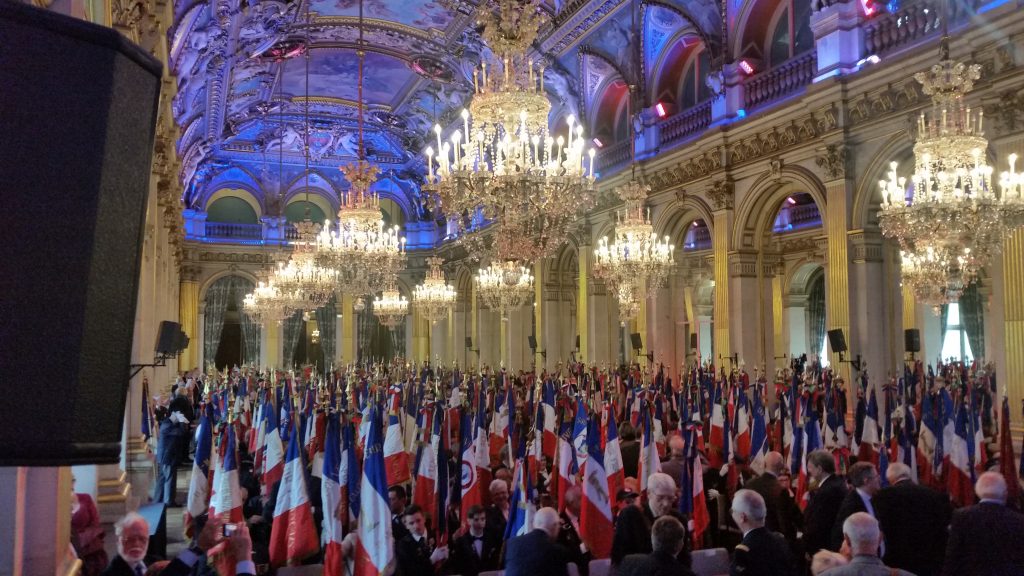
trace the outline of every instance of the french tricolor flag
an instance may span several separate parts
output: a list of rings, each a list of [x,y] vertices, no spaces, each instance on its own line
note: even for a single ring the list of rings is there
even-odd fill
[[[511,392],[499,387],[494,394],[494,415],[491,420],[489,431],[489,456],[491,461],[495,461],[499,460],[501,448],[507,444],[509,420],[509,404],[507,400],[507,395]],[[485,376],[483,386],[486,390],[489,388],[486,377]]]
[[[461,474],[460,478],[461,496],[460,504],[461,510],[460,517],[464,519],[468,518],[468,511],[471,506],[483,504],[483,488],[479,474],[480,467],[478,459],[482,457],[477,451],[477,443],[474,437],[475,421],[467,408],[462,414],[460,425],[460,430]]]
[[[374,408],[370,414],[370,424],[365,445],[364,467],[360,489],[361,498],[355,566],[355,576],[381,576],[394,556],[391,517],[388,500],[388,489],[384,459],[382,420],[379,408]]]
[[[644,401],[645,405],[641,409],[641,415],[643,423],[643,434],[639,457],[639,464],[638,471],[641,494],[646,493],[649,477],[656,472],[661,472],[661,467],[653,437],[652,416],[650,408]]]
[[[344,557],[342,548],[343,532],[343,522],[335,516],[335,512],[340,507],[343,513],[347,515],[347,506],[342,505],[343,494],[340,475],[342,466],[340,427],[338,413],[331,413],[327,417],[322,467],[321,497],[324,509],[322,538],[324,545],[324,576],[333,576],[341,573],[344,566]]]
[[[556,394],[555,385],[552,381],[548,380],[543,383],[542,401],[543,421],[543,434],[542,453],[548,457],[549,461],[553,461],[555,454],[557,442],[556,427],[555,396]]]
[[[759,474],[764,473],[764,460],[769,450],[768,443],[768,434],[764,403],[762,401],[762,388],[758,386],[755,388],[753,400],[753,427],[751,432],[750,451],[750,465],[753,470]]]
[[[624,467],[613,407],[609,405],[604,408],[603,415],[606,422],[605,427],[605,441],[603,453],[604,459],[604,465],[608,481],[609,494],[617,495],[619,490],[624,487]]]
[[[400,392],[399,388],[392,388],[391,403],[388,418],[388,425],[384,442],[384,460],[386,468],[386,479],[389,486],[407,483],[410,479],[410,473],[409,456],[405,449],[403,434],[401,429],[400,400]]]
[[[210,501],[209,514],[211,518],[220,515],[225,522],[234,523],[244,522],[238,472],[238,459],[236,433],[234,425],[229,423],[221,431],[221,448],[218,467],[213,480],[213,489]],[[218,572],[225,576],[234,576],[235,558],[231,549],[226,547],[215,547],[210,553]]]
[[[560,426],[558,442],[557,465],[558,476],[557,495],[558,510],[562,512],[565,508],[565,495],[569,487],[575,484],[576,474],[578,470],[575,449],[572,443],[572,435],[573,421],[568,418],[566,413]]]
[[[192,520],[207,511],[210,498],[210,465],[212,453],[212,405],[205,403],[202,409],[202,414],[196,432],[196,448],[184,521],[187,535],[191,530]]]
[[[274,567],[297,564],[305,558],[319,551],[319,546],[306,484],[305,471],[299,445],[299,434],[294,430],[290,436],[272,524],[269,548],[270,563]]]
[[[863,425],[863,429],[858,450],[858,460],[870,462],[878,465],[878,446],[881,441],[879,429],[879,424],[878,405],[875,390],[873,387],[869,393],[869,399],[867,405]]]
[[[700,549],[703,534],[710,525],[710,517],[705,498],[703,483],[703,469],[698,451],[699,443],[698,423],[690,422],[686,427],[684,437],[686,444],[686,464],[683,469],[683,475],[680,481],[680,512],[689,517],[688,528],[692,538],[694,549]]]
[[[264,420],[263,427],[265,431],[264,442],[265,450],[263,472],[263,483],[269,492],[271,487],[282,478],[284,467],[284,452],[283,445],[279,430],[277,411],[268,397],[268,399],[264,407]]]
[[[476,429],[474,441],[476,445],[476,478],[480,488],[482,503],[489,504],[489,485],[491,481],[491,476],[488,457],[489,445],[486,416],[487,412],[487,398],[483,387],[478,394],[478,406],[475,416],[475,425]],[[468,518],[465,512],[461,518]],[[468,508],[464,507],[467,512]]]
[[[599,415],[595,414],[590,417],[587,439],[588,457],[584,469],[582,489],[580,524],[580,535],[596,560],[610,557],[614,530],[612,516],[611,494],[608,483],[608,475],[604,465],[604,452],[601,447]]]
[[[433,404],[429,404],[422,409],[421,414],[423,424],[421,428],[424,435],[424,440],[419,452],[417,460],[416,479],[413,497],[413,503],[421,507],[424,511],[432,510],[436,494],[437,472],[437,462],[436,457],[441,439],[441,420],[434,417],[435,408]]]

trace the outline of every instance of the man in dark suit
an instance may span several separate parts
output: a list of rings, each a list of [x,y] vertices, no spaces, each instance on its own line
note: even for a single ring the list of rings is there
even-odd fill
[[[666,474],[659,472],[649,476],[647,491],[649,500],[643,507],[629,506],[620,511],[616,519],[611,552],[611,566],[617,566],[628,554],[646,554],[651,552],[651,531],[653,523],[662,516],[671,515],[683,522],[683,519],[676,508],[677,490],[674,480]],[[689,551],[684,547],[678,558],[685,567],[691,566]]]
[[[494,537],[486,528],[486,511],[481,505],[472,505],[467,512],[469,527],[468,532],[455,540],[452,549],[452,557],[449,563],[449,572],[463,576],[477,576],[478,572],[498,570],[501,545],[501,539]]]
[[[906,570],[920,576],[933,576],[939,574],[945,553],[947,533],[952,511],[948,497],[932,489],[918,485],[913,481],[910,468],[901,462],[890,463],[885,474],[890,486],[881,489],[871,500],[885,540],[885,550],[884,561],[886,565]]]
[[[623,559],[616,572],[617,576],[693,576],[693,572],[677,559],[678,554],[684,549],[687,533],[686,529],[680,521],[672,516],[663,516],[654,522],[651,532],[652,553],[646,554],[630,554]]]
[[[811,492],[809,501],[804,511],[804,549],[807,554],[812,555],[821,549],[828,548],[831,531],[840,507],[847,493],[846,483],[842,478],[835,475],[835,463],[832,455],[824,450],[817,450],[806,455],[808,473],[817,485],[816,489]]]
[[[795,576],[794,563],[787,542],[781,534],[765,529],[766,508],[765,501],[758,493],[748,489],[740,489],[734,496],[731,508],[732,517],[744,534],[741,543],[736,547],[730,570],[730,576],[752,576],[756,575],[775,576]]]
[[[491,501],[491,505],[486,509],[487,521],[487,531],[496,536],[499,540],[503,540],[508,518],[510,513],[510,500],[508,484],[504,480],[495,478],[489,486],[489,493]]]
[[[866,512],[856,512],[845,519],[843,524],[844,546],[849,551],[850,559],[848,563],[830,568],[824,573],[830,576],[916,576],[910,572],[885,565],[879,556],[878,552],[882,544],[882,537],[877,520]]]
[[[406,509],[403,520],[408,533],[400,540],[396,542],[395,555],[398,576],[434,576],[434,564],[447,559],[448,555],[448,550],[447,546],[436,547],[427,534],[424,516],[421,508],[415,504]]]
[[[565,510],[559,515],[562,523],[557,542],[566,549],[569,562],[577,565],[580,576],[588,576],[589,563],[592,557],[591,553],[583,542],[579,534],[579,526],[581,510],[581,495],[579,486],[572,486],[565,492]]]
[[[115,523],[115,531],[118,553],[100,576],[143,576],[146,572],[147,566],[160,560],[147,555],[149,539],[149,527],[145,518],[134,512],[130,512]],[[194,566],[205,557],[206,552],[222,540],[223,521],[217,516],[206,523],[196,540],[195,545],[183,551],[161,571],[164,576],[185,576],[191,573]],[[230,538],[230,545],[236,556],[236,576],[251,576],[255,574],[255,565],[252,560],[252,542],[245,524],[241,523]]]
[[[975,485],[975,491],[980,500],[978,504],[957,510],[953,513],[942,574],[947,575],[1024,575],[1024,546],[1021,538],[1024,533],[1024,515],[1006,507],[1007,485],[1003,476],[996,472],[986,472],[979,477]]]
[[[636,432],[634,428],[627,423],[623,423],[619,430],[621,440],[620,447],[624,476],[629,477],[636,478],[638,473],[640,446],[636,439]]]
[[[568,561],[565,549],[556,542],[561,526],[561,521],[557,511],[552,508],[541,508],[534,516],[534,530],[527,534],[513,538],[508,541],[505,556],[505,576],[568,576]]]
[[[176,500],[177,486],[177,469],[183,458],[183,445],[188,445],[188,417],[180,410],[182,402],[190,407],[188,400],[181,395],[185,389],[179,388],[175,398],[170,404],[166,412],[160,411],[166,416],[159,421],[159,436],[156,462],[158,466],[156,484],[153,489],[152,498],[153,502],[162,502],[171,507],[181,506]]]
[[[679,484],[682,474],[683,469],[686,464],[685,459],[685,444],[681,436],[672,436],[668,442],[669,455],[661,464],[661,471],[669,475]]]
[[[843,543],[843,524],[848,517],[857,512],[865,512],[875,518],[874,510],[871,500],[880,488],[880,477],[873,463],[867,462],[857,462],[850,467],[847,475],[847,479],[853,489],[848,492],[841,504],[832,528],[829,550],[838,551]]]
[[[777,452],[769,452],[765,458],[765,472],[747,483],[745,487],[756,492],[762,496],[766,505],[766,513],[765,526],[771,531],[781,533],[789,543],[792,551],[797,541],[797,533],[803,529],[803,517],[799,508],[787,490],[779,483],[778,476],[785,471],[785,463],[782,455]]]
[[[388,491],[389,507],[392,517],[392,532],[395,542],[399,541],[409,533],[404,524],[404,514],[407,507],[407,495],[405,489],[402,485],[396,485],[390,487]]]

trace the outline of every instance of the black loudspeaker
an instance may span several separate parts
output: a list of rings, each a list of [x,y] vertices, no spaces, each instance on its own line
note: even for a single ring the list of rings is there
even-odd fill
[[[828,330],[827,334],[831,351],[835,353],[847,352],[847,346],[844,333],[841,329]]]
[[[531,335],[529,336],[528,337],[528,341],[529,347],[532,351],[537,349],[537,342],[535,336]]]
[[[158,329],[158,336],[155,351],[158,354],[172,356],[176,355],[181,350],[180,346],[182,334],[179,323],[170,321],[162,321]]]
[[[632,347],[635,350],[639,350],[643,348],[642,343],[641,335],[638,333],[631,333],[630,336]]]
[[[472,349],[472,338],[467,336],[466,338],[465,336],[465,345],[467,349]]]
[[[575,349],[578,350],[580,349],[580,335],[576,335],[575,338]]]
[[[16,401],[0,403],[0,466],[24,465],[45,466],[118,462],[120,457],[145,218],[162,65],[114,30],[18,2],[0,2],[0,86],[2,91],[0,157],[0,242],[4,272],[0,277],[0,375],[7,391],[19,390]]]
[[[905,329],[905,351],[908,352],[917,353],[921,351],[920,336],[920,331],[917,329]]]
[[[691,350],[697,350],[698,346],[698,337],[696,333],[691,333],[689,336],[689,346]]]

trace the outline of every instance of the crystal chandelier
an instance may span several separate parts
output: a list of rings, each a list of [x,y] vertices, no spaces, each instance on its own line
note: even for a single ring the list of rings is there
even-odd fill
[[[538,246],[541,257],[553,254],[560,245],[546,240],[565,236],[564,228],[593,204],[593,149],[585,151],[583,128],[571,114],[565,119],[566,134],[551,134],[548,130],[551,106],[544,91],[544,64],[531,61],[529,54],[539,28],[546,20],[536,0],[521,4],[515,0],[494,0],[480,5],[479,19],[485,26],[482,36],[495,55],[495,62],[482,61],[479,69],[474,71],[474,96],[469,108],[461,113],[462,129],[454,131],[446,142],[441,125],[434,126],[437,148],[427,147],[427,190],[439,196],[443,210],[453,221],[460,233],[468,233],[470,222],[480,209],[483,218],[502,227],[514,227],[522,235],[546,237]]]
[[[368,162],[365,158],[363,100],[363,77],[365,54],[363,50],[363,5],[359,4],[358,97],[358,161],[340,168],[351,185],[348,193],[343,197],[338,214],[338,230],[332,234],[329,222],[316,238],[319,263],[336,271],[338,287],[342,292],[355,295],[369,295],[390,287],[406,262],[405,238],[400,236],[400,227],[386,228],[381,212],[379,196],[369,190],[381,171],[379,167]]]
[[[594,252],[594,274],[608,281],[620,297],[620,312],[634,310],[631,318],[635,316],[635,306],[624,306],[624,295],[633,294],[635,300],[642,296],[637,293],[642,282],[647,281],[647,293],[652,294],[664,285],[669,272],[674,264],[674,247],[667,236],[660,240],[650,224],[649,208],[645,211],[644,203],[650,188],[633,177],[628,183],[617,188],[616,192],[625,203],[624,209],[618,213],[614,243],[609,243],[607,236],[602,238]]]
[[[423,283],[414,288],[412,300],[417,309],[433,324],[445,317],[457,299],[457,292],[454,287],[446,283],[444,273],[441,268],[443,262],[442,258],[433,257],[426,260],[430,268]]]
[[[381,324],[393,330],[402,324],[408,312],[409,306],[409,302],[397,289],[392,283],[385,289],[380,297],[374,299],[373,304],[373,313]]]
[[[500,262],[493,262],[486,268],[482,268],[476,277],[477,289],[486,306],[501,313],[502,319],[507,320],[509,312],[521,308],[532,298],[534,290],[534,278],[527,267],[519,265],[514,260],[507,260]]]
[[[993,170],[987,163],[988,140],[984,137],[982,110],[972,111],[963,100],[980,76],[981,65],[951,61],[948,52],[948,37],[943,37],[940,50],[942,60],[928,71],[915,74],[924,93],[932,97],[931,115],[921,114],[917,124],[918,137],[914,146],[915,170],[909,181],[897,175],[897,162],[892,162],[886,179],[880,181],[883,199],[878,222],[884,235],[897,240],[903,252],[902,264],[903,280],[910,285],[919,301],[938,309],[944,304],[957,301],[964,288],[971,284],[1000,251],[1007,230],[1020,225],[1021,206],[1020,187],[1014,187],[1014,167],[999,180],[1004,192],[1000,196],[995,193],[991,180]]]
[[[279,324],[291,316],[295,311],[295,295],[283,292],[275,285],[273,279],[258,282],[253,292],[246,295],[243,301],[243,311],[255,321],[263,325],[273,322]]]

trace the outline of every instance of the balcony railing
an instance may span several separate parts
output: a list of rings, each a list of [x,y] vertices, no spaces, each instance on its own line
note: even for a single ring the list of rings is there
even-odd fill
[[[205,228],[207,237],[222,239],[241,240],[260,240],[262,237],[262,224],[256,224],[226,223],[218,222],[207,222]]]
[[[596,156],[596,163],[597,171],[604,172],[623,165],[629,162],[631,153],[630,142],[627,138],[601,149]]]
[[[951,28],[965,23],[982,3],[978,0],[958,0],[951,2],[947,0],[911,0],[903,3],[895,12],[883,12],[872,18],[863,25],[866,54],[880,56],[938,32],[942,23],[943,3],[950,2],[947,8],[950,12],[949,21]]]
[[[711,99],[695,106],[680,112],[662,121],[660,125],[660,145],[665,146],[680,141],[691,135],[701,132],[711,124]]]
[[[750,77],[744,82],[745,98],[745,107],[748,111],[761,105],[787,95],[811,83],[817,71],[817,56],[816,51],[812,50],[791,59],[780,65]]]
[[[299,239],[299,234],[297,229],[294,224],[287,224],[284,229],[285,235],[285,240],[294,241]]]
[[[800,205],[783,207],[777,216],[773,226],[774,233],[785,233],[815,227],[821,226],[822,222],[820,213],[816,204],[812,203]]]
[[[682,248],[684,252],[706,250],[712,248],[712,241],[710,229],[706,227],[691,228],[686,234]]]

